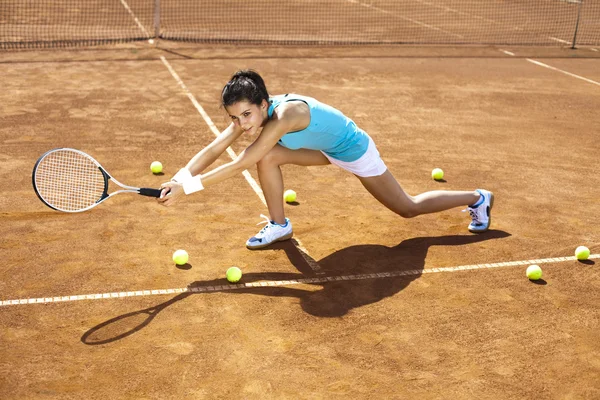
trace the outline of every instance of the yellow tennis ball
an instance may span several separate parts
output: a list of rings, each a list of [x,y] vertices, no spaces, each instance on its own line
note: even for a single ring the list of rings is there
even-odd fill
[[[527,268],[526,272],[526,276],[531,280],[539,280],[542,276],[542,269],[537,265],[531,265]]]
[[[436,168],[432,170],[432,178],[435,180],[442,180],[444,175],[444,174],[443,170],[439,168]]]
[[[286,190],[284,193],[284,200],[289,203],[297,201],[296,200],[296,196],[297,198],[296,192],[293,190]]]
[[[241,279],[242,275],[242,271],[237,267],[234,266],[229,268],[226,272],[226,277],[229,282],[233,283],[237,282]]]
[[[162,172],[163,167],[162,163],[158,161],[154,161],[153,163],[152,161],[150,168],[152,172],[152,173],[157,174],[161,172]]]
[[[575,255],[578,260],[586,260],[589,258],[590,254],[590,250],[585,246],[579,246],[575,251]]]
[[[174,252],[172,258],[174,262],[178,265],[183,265],[187,263],[189,259],[189,255],[188,254],[185,250],[179,249]]]

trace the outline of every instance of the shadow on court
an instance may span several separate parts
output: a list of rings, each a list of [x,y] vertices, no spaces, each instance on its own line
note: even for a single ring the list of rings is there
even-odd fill
[[[578,260],[579,263],[587,265],[595,265],[595,262],[593,260],[587,259],[589,260]]]
[[[537,280],[530,280],[531,283],[538,285],[543,286],[547,285],[547,281],[546,281],[543,279],[539,279]]]
[[[357,245],[340,250],[318,261],[319,265],[324,276],[357,275],[423,269],[429,248],[433,246],[461,246],[489,240],[510,237],[509,233],[497,230],[492,230],[482,234],[474,235],[456,235],[433,237],[421,237],[408,239],[393,247],[378,245]],[[298,287],[282,286],[248,287],[227,291],[233,295],[241,293],[274,297],[294,297],[299,299],[302,308],[306,313],[319,317],[339,317],[347,314],[350,310],[373,303],[394,295],[405,288],[422,274],[415,274],[381,279],[363,279],[310,283],[303,284],[319,286],[320,290],[306,290]],[[184,293],[156,306],[114,317],[90,329],[82,336],[81,341],[89,345],[99,345],[116,341],[131,335],[147,326],[162,310],[179,301],[199,293]],[[270,247],[270,250],[283,250],[300,273],[254,273],[244,274],[242,283],[265,281],[303,279],[315,274],[304,257],[290,240]],[[230,285],[224,278],[207,281],[197,281],[190,284],[188,288]]]

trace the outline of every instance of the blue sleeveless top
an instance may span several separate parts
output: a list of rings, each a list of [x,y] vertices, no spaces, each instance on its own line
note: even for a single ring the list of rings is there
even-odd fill
[[[366,153],[369,143],[369,136],[351,120],[338,110],[332,107],[320,102],[313,98],[294,94],[286,94],[271,97],[268,112],[269,120],[272,116],[275,108],[283,102],[294,101],[302,101],[307,104],[310,110],[310,123],[307,128],[285,134],[278,143],[287,148],[294,150],[302,148],[322,151],[329,156],[335,159],[347,162],[355,161]]]

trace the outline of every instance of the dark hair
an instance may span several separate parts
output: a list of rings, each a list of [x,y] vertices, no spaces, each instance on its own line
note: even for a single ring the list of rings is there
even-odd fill
[[[269,96],[264,82],[261,76],[256,72],[252,70],[240,70],[235,73],[230,80],[224,87],[222,91],[222,106],[229,106],[240,101],[247,101],[252,104],[256,105],[260,105],[263,100],[269,101]]]

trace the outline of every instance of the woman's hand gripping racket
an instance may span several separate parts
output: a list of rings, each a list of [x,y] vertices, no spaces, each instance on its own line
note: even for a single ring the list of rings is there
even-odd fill
[[[67,148],[60,148],[51,150],[42,155],[36,163],[33,170],[32,179],[35,192],[42,202],[51,208],[59,211],[75,213],[88,210],[96,206],[108,198],[120,193],[135,193],[145,196],[160,198],[161,189],[140,188],[123,185],[115,179],[94,159],[85,153],[78,150]],[[110,179],[123,189],[108,193],[108,185]]]

